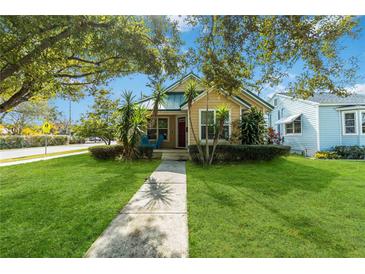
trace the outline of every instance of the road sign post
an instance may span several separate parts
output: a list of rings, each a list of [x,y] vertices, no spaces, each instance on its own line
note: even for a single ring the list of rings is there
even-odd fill
[[[45,135],[45,155],[47,155],[47,151],[48,139],[48,134],[49,134],[51,129],[51,125],[47,122],[45,122],[42,127],[42,130]]]

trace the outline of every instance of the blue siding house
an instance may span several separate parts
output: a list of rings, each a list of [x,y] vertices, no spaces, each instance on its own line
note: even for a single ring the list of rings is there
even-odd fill
[[[293,151],[301,152],[308,156],[312,156],[315,152],[323,150],[328,150],[335,146],[342,145],[354,145],[365,146],[365,95],[355,94],[345,97],[341,97],[327,93],[316,94],[306,100],[295,98],[286,93],[277,93],[268,101],[274,106],[274,110],[269,114],[268,121],[269,125],[284,138],[284,144],[290,145]]]

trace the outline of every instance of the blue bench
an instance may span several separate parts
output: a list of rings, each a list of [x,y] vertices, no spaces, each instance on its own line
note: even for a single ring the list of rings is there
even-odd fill
[[[160,147],[164,139],[164,137],[161,133],[158,138],[155,144],[149,142],[147,135],[143,135],[141,139],[141,143],[140,146],[143,147],[149,147],[155,149],[161,148]]]

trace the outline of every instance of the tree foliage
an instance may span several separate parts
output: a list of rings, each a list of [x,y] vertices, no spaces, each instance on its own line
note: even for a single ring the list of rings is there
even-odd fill
[[[105,83],[108,79],[133,73],[158,74],[163,70],[170,75],[179,72],[182,57],[177,53],[181,43],[175,24],[171,23],[167,17],[159,16],[152,17],[140,16],[0,16],[0,98],[2,102],[0,106],[0,113],[4,112],[31,98],[49,98],[56,95],[77,98],[84,95],[85,90],[93,90],[94,86]]]
[[[110,145],[112,140],[116,138],[116,120],[117,118],[116,113],[118,109],[119,103],[118,99],[114,100],[110,99],[110,95],[108,91],[102,90],[95,95],[95,100],[90,112],[88,112],[80,119],[80,123],[74,127],[74,132],[79,136],[87,138],[88,137],[98,137],[103,140],[106,145]]]
[[[295,66],[301,66],[301,73],[291,81],[289,89],[292,93],[301,97],[307,97],[316,92],[328,91],[342,96],[347,93],[346,86],[353,83],[356,78],[358,66],[354,56],[345,60],[339,56],[343,48],[340,44],[340,40],[345,37],[356,38],[358,30],[358,19],[350,16],[196,16],[189,19],[191,23],[199,26],[202,30],[198,39],[199,47],[196,53],[195,60],[200,66],[205,77],[205,81],[212,87],[223,90],[231,94],[244,87],[260,92],[266,85],[274,86],[281,82],[283,78],[288,76],[288,71]]]
[[[62,113],[58,111],[56,107],[51,105],[45,99],[40,101],[31,101],[25,102],[20,104],[9,112],[4,115],[3,119],[4,123],[13,135],[19,135],[23,134],[23,129],[28,128],[27,132],[40,132],[38,124],[42,123],[46,120],[52,123],[58,120]]]

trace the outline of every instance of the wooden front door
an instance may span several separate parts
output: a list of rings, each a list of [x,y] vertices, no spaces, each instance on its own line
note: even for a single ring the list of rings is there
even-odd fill
[[[186,131],[185,133],[186,124],[185,117],[180,117],[182,118],[178,118],[178,147],[186,147]]]

